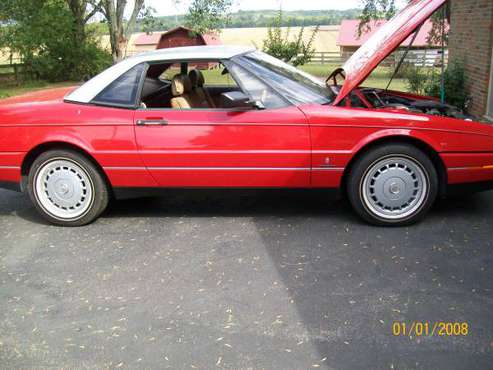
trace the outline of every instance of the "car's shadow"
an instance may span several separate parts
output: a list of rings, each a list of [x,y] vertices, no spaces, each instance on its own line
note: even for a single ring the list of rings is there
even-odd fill
[[[333,191],[279,190],[208,190],[190,189],[188,190],[170,190],[157,197],[113,201],[103,217],[132,217],[175,216],[208,217],[212,216],[233,217],[276,215],[282,216],[299,215],[330,215],[343,208],[346,215],[349,210]]]
[[[112,201],[103,216],[107,218],[122,217],[174,217],[178,216],[203,217],[220,216],[224,217],[267,216],[315,216],[355,223],[362,223],[355,215],[346,199],[339,197],[335,192],[320,190],[171,190],[158,197],[153,197]],[[493,205],[489,200],[491,193],[457,195],[449,198],[437,200],[430,213],[430,217],[446,217],[450,219],[475,215],[481,215],[489,213]]]
[[[123,217],[150,217],[154,218],[163,217],[244,217],[267,216],[287,217],[292,216],[305,216],[324,217],[329,221],[341,221],[354,224],[364,224],[353,212],[347,200],[340,197],[334,192],[323,190],[218,190],[189,189],[164,191],[161,196],[135,198],[131,199],[112,200],[106,210],[101,217],[107,219]],[[493,206],[492,192],[477,194],[466,194],[438,200],[432,209],[428,217],[445,217],[450,219],[484,215],[490,213]],[[14,213],[26,221],[46,225],[48,224],[36,211],[26,196],[16,192],[2,191],[6,197],[0,204],[0,216]]]
[[[25,194],[13,191],[0,189],[0,217],[12,215],[20,218],[31,223],[41,224],[44,225],[48,225],[48,222],[43,219],[35,209],[28,197],[27,194]]]

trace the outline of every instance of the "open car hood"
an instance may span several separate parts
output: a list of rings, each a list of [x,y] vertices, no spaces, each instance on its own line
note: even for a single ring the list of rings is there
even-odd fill
[[[448,0],[414,0],[395,16],[371,36],[369,40],[358,49],[342,67],[345,74],[345,80],[333,105],[339,104],[351,91],[357,87],[368,77],[371,72],[421,25],[439,8]]]

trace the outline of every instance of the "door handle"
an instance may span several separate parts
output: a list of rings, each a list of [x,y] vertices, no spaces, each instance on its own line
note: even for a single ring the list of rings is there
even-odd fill
[[[136,126],[164,126],[168,124],[168,121],[167,121],[163,119],[147,119],[143,120],[137,120],[136,124],[138,125]]]

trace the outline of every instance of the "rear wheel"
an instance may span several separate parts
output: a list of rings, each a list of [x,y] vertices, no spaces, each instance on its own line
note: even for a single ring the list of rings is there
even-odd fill
[[[349,175],[347,186],[348,197],[355,211],[365,220],[375,225],[393,225],[398,226],[412,224],[422,219],[429,210],[436,198],[438,190],[438,177],[435,167],[427,155],[420,150],[412,146],[403,144],[390,144],[373,149],[365,155],[358,159]]]
[[[96,219],[104,210],[108,203],[108,188],[102,175],[93,163],[85,157],[76,152],[68,150],[53,150],[41,154],[33,163],[29,171],[27,188],[30,198],[41,215],[51,223],[64,226],[81,226],[89,223]]]

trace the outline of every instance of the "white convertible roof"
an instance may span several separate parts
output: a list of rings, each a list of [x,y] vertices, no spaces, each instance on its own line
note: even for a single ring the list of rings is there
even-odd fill
[[[256,50],[252,47],[215,45],[213,46],[196,46],[161,49],[149,52],[141,53],[126,59],[102,72],[66,96],[65,100],[74,102],[87,103],[91,102],[98,94],[112,82],[135,66],[143,62],[193,60],[214,60],[229,59],[235,56]]]

